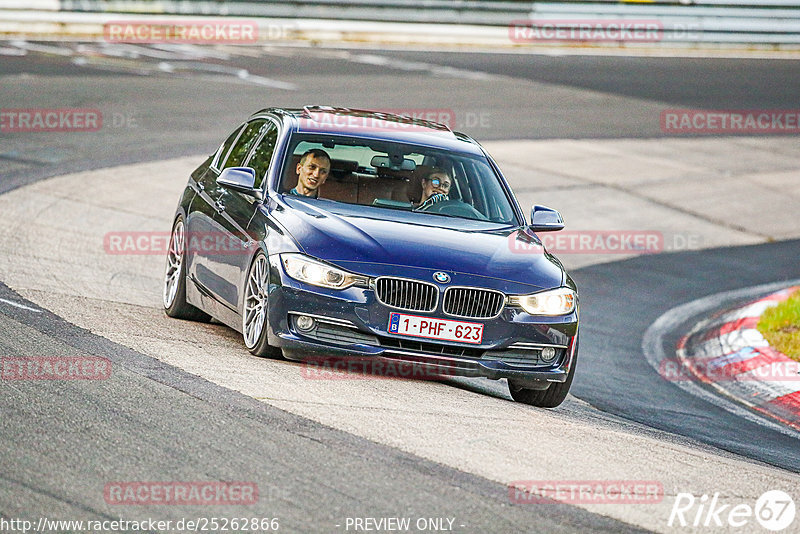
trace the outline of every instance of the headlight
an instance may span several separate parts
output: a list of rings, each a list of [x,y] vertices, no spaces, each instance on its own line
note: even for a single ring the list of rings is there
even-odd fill
[[[359,283],[363,285],[368,284],[368,279],[363,276],[356,275],[301,254],[281,254],[281,260],[286,274],[296,280],[313,285],[323,287],[335,289],[344,289]]]
[[[521,307],[528,313],[532,315],[543,315],[550,316],[565,315],[571,313],[575,309],[577,302],[577,296],[572,289],[565,287],[528,295],[514,296],[509,297],[509,303],[513,305],[517,305]]]

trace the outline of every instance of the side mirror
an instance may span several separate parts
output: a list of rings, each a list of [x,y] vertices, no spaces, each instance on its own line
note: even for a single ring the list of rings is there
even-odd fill
[[[532,231],[536,232],[557,231],[561,230],[565,227],[563,218],[558,211],[541,205],[534,205],[531,211],[531,223],[528,228]]]
[[[259,200],[263,200],[263,195],[261,190],[254,187],[255,181],[255,170],[248,167],[231,167],[223,170],[217,179],[217,183],[229,189],[249,195]]]

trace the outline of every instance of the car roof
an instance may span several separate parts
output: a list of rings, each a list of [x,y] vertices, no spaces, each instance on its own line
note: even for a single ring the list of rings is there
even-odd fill
[[[265,108],[254,114],[251,118],[267,114],[278,115],[292,131],[300,133],[340,135],[421,145],[477,155],[482,155],[483,151],[478,143],[463,133],[451,131],[446,125],[431,121],[385,112],[326,106],[306,106],[302,108]]]

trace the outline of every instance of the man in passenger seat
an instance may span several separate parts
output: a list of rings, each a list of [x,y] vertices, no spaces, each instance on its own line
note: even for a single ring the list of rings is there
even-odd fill
[[[420,204],[414,209],[418,211],[424,210],[437,202],[449,200],[449,193],[452,181],[447,172],[440,168],[434,168],[422,179],[422,195]]]
[[[289,194],[303,196],[309,196],[317,199],[319,195],[319,188],[325,181],[330,173],[331,163],[330,157],[323,149],[310,149],[303,154],[297,165],[296,170],[298,177],[298,182],[296,187],[289,191]]]

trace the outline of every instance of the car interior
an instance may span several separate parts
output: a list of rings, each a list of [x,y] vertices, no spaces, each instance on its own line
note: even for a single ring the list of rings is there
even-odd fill
[[[310,140],[293,143],[278,191],[285,194],[298,184],[297,166],[303,153],[311,149],[321,149],[331,156],[331,168],[328,178],[319,190],[319,198],[345,203],[408,210],[413,210],[421,201],[423,180],[435,168],[445,170],[452,179],[448,200],[426,210],[427,212],[479,220],[490,220],[498,222],[513,221],[513,213],[493,173],[488,165],[473,158],[423,148],[388,145],[361,146],[350,143]]]
[[[376,200],[391,200],[410,205],[419,203],[422,192],[422,179],[435,167],[431,165],[419,165],[413,170],[395,170],[384,168],[369,170],[360,168],[357,161],[332,158],[330,175],[320,189],[320,197],[346,203],[368,205],[373,205]],[[293,154],[286,168],[282,191],[287,192],[297,185],[298,177],[296,169],[302,154],[302,152]]]

